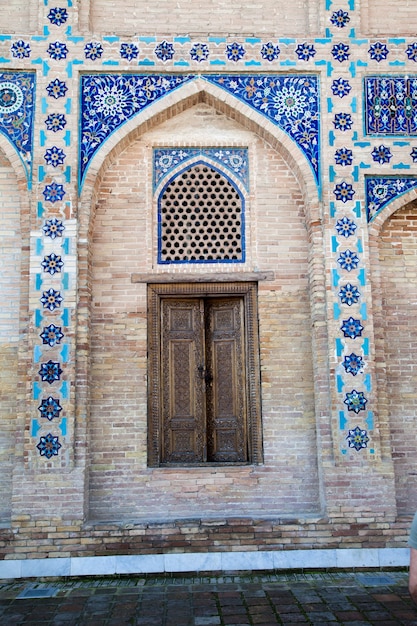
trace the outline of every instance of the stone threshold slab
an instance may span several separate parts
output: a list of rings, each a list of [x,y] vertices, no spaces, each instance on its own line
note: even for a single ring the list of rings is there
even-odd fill
[[[405,567],[409,565],[409,548],[370,548],[364,549],[283,550],[275,551],[194,553],[148,555],[126,555],[32,559],[14,559],[0,561],[0,579],[37,578],[41,577],[96,576],[134,574],[185,573],[256,571],[303,569],[335,569]]]

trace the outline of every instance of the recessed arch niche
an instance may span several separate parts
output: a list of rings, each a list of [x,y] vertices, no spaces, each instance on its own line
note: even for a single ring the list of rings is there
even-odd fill
[[[411,513],[417,508],[417,463],[414,452],[416,437],[417,407],[417,359],[417,201],[413,200],[388,215],[384,222],[381,215],[377,228],[371,228],[371,242],[374,255],[372,266],[374,308],[375,312],[376,367],[378,390],[378,409],[381,422],[387,429],[394,468],[397,506],[399,515]]]
[[[168,119],[162,114],[154,124],[147,123],[142,132],[123,137],[119,150],[112,151],[99,173],[94,192],[94,207],[90,222],[90,258],[89,271],[91,284],[90,335],[90,444],[91,462],[89,487],[90,519],[149,519],[234,515],[267,516],[285,514],[316,513],[320,508],[317,454],[309,279],[311,213],[306,208],[303,185],[289,165],[286,151],[257,133],[253,122],[241,123],[244,116],[212,106],[211,102],[194,100]],[[192,476],[187,468],[149,468],[147,461],[147,282],[132,284],[131,273],[149,273],[150,278],[167,268],[157,264],[157,204],[152,185],[152,149],[162,146],[205,147],[243,146],[249,150],[250,181],[246,210],[247,257],[240,271],[270,270],[274,273],[271,282],[258,285],[263,418],[264,463],[259,466],[224,468],[194,468]],[[186,271],[196,275],[209,269],[195,264]],[[230,271],[230,265],[223,269],[217,264],[214,271]]]

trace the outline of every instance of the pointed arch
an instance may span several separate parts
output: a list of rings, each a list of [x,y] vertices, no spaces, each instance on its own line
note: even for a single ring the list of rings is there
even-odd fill
[[[375,351],[376,359],[385,359],[385,342],[383,334],[384,323],[384,315],[382,291],[383,287],[382,265],[380,258],[380,249],[379,245],[382,230],[394,214],[412,202],[417,198],[417,189],[411,190],[391,200],[368,224],[369,248],[369,263],[371,280],[372,300],[372,313],[375,341]],[[387,385],[386,368],[380,365],[376,370],[378,394],[378,412],[380,425],[381,447],[381,456],[387,461],[392,458],[390,427],[387,406]]]
[[[205,103],[239,123],[245,128],[252,131],[281,153],[296,176],[302,188],[306,208],[312,210],[319,205],[319,194],[314,176],[304,154],[294,141],[284,131],[248,105],[216,85],[208,82],[201,78],[197,78],[184,84],[148,106],[140,113],[127,121],[110,136],[92,158],[85,176],[83,187],[80,197],[80,217],[83,222],[82,228],[85,227],[84,219],[95,194],[95,189],[103,173],[120,153],[132,141],[160,123],[184,111],[197,103]]]
[[[417,199],[417,188],[414,188],[396,197],[384,206],[382,210],[378,212],[369,224],[368,229],[370,238],[378,238],[379,234],[385,223],[395,212]]]

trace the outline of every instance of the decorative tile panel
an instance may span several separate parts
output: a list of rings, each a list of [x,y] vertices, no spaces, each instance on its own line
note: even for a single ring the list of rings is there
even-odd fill
[[[217,163],[231,172],[235,177],[239,179],[247,191],[249,187],[248,156],[248,152],[246,148],[221,147],[223,148],[184,148],[180,149],[166,148],[159,148],[154,150],[153,163],[153,184],[154,192],[161,180],[179,165],[197,157],[207,158]]]
[[[365,78],[365,128],[367,134],[408,135],[417,135],[417,77],[399,76],[373,76]]]
[[[35,74],[31,72],[1,72],[0,77],[0,130],[11,142],[17,151],[24,165],[27,174],[29,185],[31,182],[34,115],[35,89]]]
[[[319,163],[320,142],[319,115],[319,81],[317,76],[309,75],[264,75],[260,74],[255,76],[251,75],[209,75],[202,77],[223,88],[258,112],[267,117],[269,121],[283,130],[294,140],[306,157],[313,171],[318,185],[320,180]]]
[[[227,91],[267,118],[271,122],[282,129],[294,140],[306,157],[314,173],[317,183],[319,183],[319,151],[320,141],[319,118],[319,88],[318,77],[313,75],[204,75],[203,78]],[[125,122],[158,99],[187,82],[196,78],[196,76],[144,75],[101,74],[82,76],[81,103],[81,132],[79,184],[81,188],[89,164],[94,155],[108,137]]]
[[[86,75],[81,78],[81,124],[80,165],[79,180],[81,185],[90,161],[106,139],[125,122],[151,104],[168,93],[194,78],[194,76],[122,75],[100,74],[102,75]]]
[[[368,222],[370,221],[378,214],[393,200],[397,197],[417,187],[417,177],[399,177],[388,176],[384,177],[365,177],[366,206]]]

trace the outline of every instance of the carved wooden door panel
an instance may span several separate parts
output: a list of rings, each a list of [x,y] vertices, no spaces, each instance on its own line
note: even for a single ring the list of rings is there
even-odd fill
[[[224,298],[206,298],[162,299],[162,314],[161,359],[162,463],[235,462],[244,462],[248,460],[246,429],[246,398],[243,299],[238,297]]]
[[[162,303],[162,353],[161,364],[162,402],[162,427],[161,432],[162,462],[179,462],[184,463],[201,462],[204,458],[205,439],[204,402],[204,390],[198,367],[204,362],[204,317],[201,311],[201,303],[199,299],[176,300],[164,299]]]
[[[207,452],[209,461],[220,462],[247,462],[246,429],[246,396],[244,346],[243,303],[241,298],[209,299],[206,304],[206,351],[207,383],[206,390],[207,404]]]

